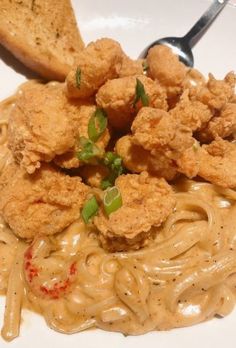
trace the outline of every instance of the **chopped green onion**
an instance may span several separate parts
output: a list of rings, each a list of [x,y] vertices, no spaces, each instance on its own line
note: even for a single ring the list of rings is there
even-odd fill
[[[79,142],[81,150],[77,153],[77,155],[78,159],[86,163],[90,162],[91,159],[93,159],[97,157],[101,157],[102,156],[102,152],[100,148],[96,146],[93,142],[85,137],[80,137]]]
[[[108,151],[110,152],[106,152],[104,156],[104,164],[107,166],[111,165],[116,157],[117,155],[115,153]]]
[[[117,174],[113,172],[114,173],[111,173],[101,181],[101,189],[104,190],[105,190],[110,187],[114,186],[115,181],[117,177]]]
[[[142,64],[143,69],[144,73],[145,71],[146,73],[149,68],[149,66],[146,60],[144,60]]]
[[[112,187],[107,189],[104,196],[103,201],[105,211],[108,216],[112,213],[119,209],[122,205],[122,197],[119,189],[115,186]]]
[[[99,206],[95,197],[96,196],[92,196],[84,205],[81,214],[83,219],[86,224],[90,221],[89,220],[97,214],[99,207]]]
[[[113,170],[117,170],[118,172],[123,171],[122,162],[122,158],[116,154],[112,152],[106,152],[104,156],[104,164],[109,167],[109,168]],[[120,172],[119,176],[121,174]]]
[[[142,83],[139,79],[136,79],[135,99],[134,100],[133,107],[136,107],[137,102],[140,100],[141,100],[143,106],[148,106],[149,104],[149,98],[145,91],[144,85]]]
[[[108,188],[109,187],[113,186],[117,177],[125,172],[125,170],[122,164],[122,158],[116,154],[112,152],[106,152],[103,159],[103,164],[107,166],[108,167],[110,171],[109,175],[102,180],[101,185],[102,190],[104,190]]]
[[[80,89],[81,79],[81,69],[78,67],[76,71],[76,86],[79,90]]]
[[[112,180],[109,179],[109,177],[106,177],[106,178],[102,180],[100,186],[102,190],[106,190],[108,188],[113,186],[113,184]]]
[[[88,131],[89,139],[93,141],[94,142],[96,142],[104,132],[107,126],[107,116],[104,110],[97,108],[93,115],[91,117],[89,121],[88,127]]]

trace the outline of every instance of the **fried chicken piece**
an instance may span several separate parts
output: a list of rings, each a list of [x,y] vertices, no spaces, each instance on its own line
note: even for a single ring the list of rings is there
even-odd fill
[[[149,239],[155,228],[162,224],[173,210],[175,205],[175,199],[171,188],[164,179],[150,177],[145,171],[139,175],[134,174],[122,175],[117,178],[115,183],[121,194],[123,203],[121,207],[107,217],[101,208],[99,214],[94,219],[94,223],[100,233],[100,239],[104,248],[113,251],[120,251],[134,249],[138,249],[147,244]]]
[[[103,38],[90,43],[85,49],[78,53],[75,65],[66,78],[67,90],[68,96],[72,98],[86,98],[94,95],[99,88],[101,86],[108,80],[118,77],[124,54],[119,43],[111,39]]]
[[[235,134],[236,132],[236,104],[231,103],[227,103],[222,109],[218,115],[214,117],[209,121],[204,128],[200,130],[199,135],[200,140],[204,142],[208,142],[213,140],[217,138],[218,137],[225,138]]]
[[[133,60],[125,55],[124,55],[121,66],[119,72],[119,77],[124,77],[136,75],[142,75],[143,73],[143,59]]]
[[[162,152],[167,157],[171,159],[177,159],[182,152],[192,146],[194,142],[190,128],[187,127],[178,122],[172,115],[163,110],[147,107],[143,107],[138,113],[131,127],[134,141],[145,149],[151,151],[154,156],[156,151],[156,153]]]
[[[171,110],[170,111],[170,115],[171,115],[177,120],[184,125],[188,127],[193,131],[195,131],[199,129],[211,119],[213,115],[209,107],[199,101],[191,101],[188,96],[189,92],[190,91],[186,90],[181,97],[179,103]]]
[[[59,166],[66,169],[77,168],[84,164],[77,158],[76,154],[79,150],[78,141],[79,137],[83,137],[88,138],[88,128],[89,120],[96,110],[96,106],[92,105],[82,105],[78,110],[77,114],[78,122],[77,134],[77,138],[73,147],[67,152],[61,155],[55,157],[54,162]],[[107,127],[104,132],[96,142],[96,146],[100,148],[103,152],[104,151],[109,142],[110,138],[110,133]]]
[[[85,165],[79,169],[79,174],[88,185],[92,187],[101,188],[101,181],[109,175],[109,171],[108,168],[102,165]]]
[[[31,239],[37,234],[46,235],[51,235],[60,232],[74,221],[80,217],[80,210],[89,192],[89,188],[81,182],[81,179],[77,177],[72,178],[55,170],[53,167],[45,164],[35,173],[31,175],[25,173],[25,171],[15,164],[8,166],[0,181],[4,183],[1,193],[0,200],[0,211],[4,218],[16,235],[22,238]],[[4,180],[5,176],[9,180]]]
[[[210,108],[218,110],[222,109],[229,102],[230,102],[234,95],[235,84],[236,80],[236,76],[233,72],[229,72],[223,80],[219,80],[215,79],[213,75],[209,73],[209,78],[207,83],[205,86],[201,86],[196,88],[191,91],[193,100],[197,100],[209,106]]]
[[[136,90],[137,79],[143,84],[146,95],[147,94],[149,101],[149,106],[166,110],[167,108],[166,96],[165,92],[159,83],[143,75],[138,75],[136,76],[130,76],[111,80],[106,82],[99,90],[96,96],[96,100],[98,105],[107,111],[109,122],[114,128],[122,130],[129,128],[135,115],[142,106],[142,103],[138,103],[134,106]]]
[[[172,180],[176,176],[177,172],[177,168],[174,162],[161,153],[156,152],[153,156],[150,151],[146,150],[141,146],[136,144],[133,139],[131,135],[121,137],[117,142],[115,148],[118,155],[122,158],[124,166],[132,172],[135,173],[140,173],[146,171],[152,175],[165,178],[167,180]]]
[[[64,84],[35,84],[29,89],[25,89],[16,101],[15,106],[11,112],[9,120],[9,147],[18,163],[29,173],[33,173],[36,169],[40,167],[40,162],[43,161],[49,162],[57,155],[61,154],[73,147],[78,129],[78,119],[77,115],[79,105],[68,101],[64,93]]]
[[[214,184],[227,188],[236,188],[236,144],[227,141],[220,138],[218,138],[209,145],[203,145],[199,152],[199,160],[200,166],[198,175]]]

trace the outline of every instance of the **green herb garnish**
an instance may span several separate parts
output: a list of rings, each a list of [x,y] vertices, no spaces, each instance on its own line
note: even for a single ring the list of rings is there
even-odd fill
[[[138,101],[142,101],[141,102],[143,106],[148,106],[149,104],[149,98],[145,91],[144,85],[142,83],[139,79],[136,79],[135,99],[134,100],[133,107],[135,108]]]
[[[90,140],[85,137],[80,137],[79,141],[80,151],[78,151],[77,155],[78,159],[86,163],[92,162],[91,161],[92,159],[101,157],[103,154],[102,150],[98,147]]]
[[[88,131],[89,139],[94,142],[96,142],[104,132],[107,126],[107,116],[104,110],[99,108],[97,108],[93,115],[91,117],[89,121],[88,127]]]
[[[112,172],[114,173],[111,173],[101,181],[101,188],[102,190],[106,190],[108,188],[113,186],[117,177],[118,177],[116,173]]]
[[[149,66],[146,60],[145,59],[142,63],[143,71],[146,72],[147,72],[147,71],[149,68]]]
[[[112,187],[107,189],[107,190],[104,195],[103,201],[104,209],[106,213],[108,216],[112,213],[119,209],[122,205],[122,197],[119,189],[115,186]]]
[[[90,219],[96,215],[98,211],[99,207],[99,206],[95,197],[96,196],[92,196],[84,205],[81,214],[83,219],[86,224],[90,221]]]
[[[81,81],[81,69],[78,67],[76,71],[76,77],[75,75],[76,79],[76,86],[79,90],[80,89]]]
[[[104,190],[108,188],[109,187],[113,186],[116,179],[119,176],[125,172],[125,170],[122,163],[122,158],[116,154],[112,152],[106,152],[103,159],[103,164],[107,167],[108,167],[110,172],[108,176],[102,180],[101,184],[101,188]]]

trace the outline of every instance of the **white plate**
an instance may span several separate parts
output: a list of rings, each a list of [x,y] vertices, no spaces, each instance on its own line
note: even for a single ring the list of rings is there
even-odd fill
[[[209,5],[211,1],[207,0],[99,0],[74,0],[73,3],[81,32],[86,42],[102,37],[111,37],[118,40],[122,45],[125,51],[133,58],[138,56],[142,49],[157,38],[168,36],[183,36]],[[0,348],[40,348],[44,347],[51,348],[76,348],[80,347],[85,348],[139,348],[144,347],[173,348],[223,348],[236,348],[235,328],[236,324],[236,309],[233,314],[221,320],[217,319],[192,327],[173,330],[169,332],[156,332],[136,337],[124,337],[120,334],[104,332],[95,330],[69,336],[60,334],[52,331],[47,327],[42,318],[34,314],[24,311],[20,337],[11,343],[5,343],[0,337]],[[235,37],[236,29],[236,0],[231,0],[231,6],[229,3],[194,49],[195,66],[206,75],[209,71],[221,79],[229,70],[236,70],[236,41]],[[0,99],[4,98],[13,93],[17,86],[26,79],[24,74],[30,75],[28,70],[24,68],[4,50],[0,49]],[[4,305],[4,299],[0,298],[0,325],[2,324]]]

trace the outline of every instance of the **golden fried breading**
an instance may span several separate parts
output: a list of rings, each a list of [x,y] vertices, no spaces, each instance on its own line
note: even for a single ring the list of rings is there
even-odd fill
[[[131,135],[121,137],[117,142],[115,148],[118,155],[122,158],[124,166],[132,172],[135,173],[140,173],[146,171],[152,175],[165,178],[167,180],[171,180],[175,177],[177,172],[175,163],[170,159],[166,157],[163,153],[156,153],[153,156],[150,151],[146,150],[141,146],[136,144],[133,139]]]
[[[79,171],[79,174],[88,185],[92,187],[101,188],[101,181],[110,174],[108,168],[102,165],[85,165],[81,167]]]
[[[138,113],[133,123],[131,128],[133,133],[133,138],[136,143],[140,145],[145,149],[150,151],[154,154],[160,152],[164,153],[167,158],[175,159],[186,149],[192,146],[194,142],[190,128],[187,127],[178,122],[172,115],[167,112],[163,110],[147,107],[143,107]]]
[[[30,173],[33,173],[36,169],[40,167],[40,162],[43,161],[49,162],[57,155],[61,154],[73,147],[78,129],[78,119],[77,115],[79,106],[68,101],[64,93],[64,84],[34,84],[31,88],[25,89],[16,101],[15,107],[12,109],[9,120],[9,147],[18,163]]]
[[[89,187],[82,183],[79,177],[70,177],[57,171],[52,167],[48,165],[44,165],[35,173],[30,175],[15,164],[9,166],[0,181],[4,180],[4,176],[8,175],[8,182],[3,185],[0,198],[0,211],[4,218],[16,235],[23,238],[32,239],[36,234],[47,235],[51,235],[60,232],[74,221],[80,217],[80,210],[84,202],[89,191]]]
[[[188,96],[188,90],[185,91],[181,97],[181,98],[178,104],[171,110],[170,111],[170,115],[171,115],[177,120],[184,125],[188,127],[193,131],[195,131],[200,128],[205,124],[211,119],[213,115],[209,107],[199,101],[191,101]]]
[[[197,100],[207,105],[211,108],[218,110],[222,109],[228,102],[230,102],[234,95],[235,84],[236,80],[236,76],[232,71],[225,76],[224,80],[216,80],[212,74],[209,74],[209,78],[207,84],[204,86],[200,86],[195,89],[191,90],[193,100]]]
[[[59,166],[66,169],[77,168],[84,164],[75,156],[78,150],[76,144],[78,141],[79,137],[83,137],[88,138],[88,128],[89,120],[96,110],[96,106],[92,105],[82,105],[78,110],[77,115],[78,121],[77,136],[77,140],[74,147],[67,152],[54,158],[54,162]],[[110,139],[110,133],[107,127],[104,132],[100,137],[96,143],[96,144],[101,150],[105,150],[106,147]]]
[[[203,86],[206,84],[206,80],[203,74],[198,70],[194,68],[190,68],[187,72],[183,81],[183,88],[186,89],[190,90],[198,87]]]
[[[164,179],[150,177],[145,171],[139,175],[133,174],[123,175],[118,177],[115,183],[121,194],[123,203],[121,207],[107,217],[101,208],[97,217],[95,217],[94,222],[100,233],[100,239],[104,248],[113,251],[120,251],[124,250],[137,249],[147,244],[148,240],[154,229],[162,224],[173,210],[175,205],[175,199],[171,188]]]
[[[194,144],[193,146],[185,150],[176,161],[177,167],[178,172],[184,174],[189,178],[193,178],[198,175],[199,169],[199,160],[198,151],[200,147],[200,145],[198,145]]]
[[[166,110],[167,108],[166,95],[164,90],[158,83],[143,75],[136,76],[131,76],[110,80],[105,83],[99,90],[96,96],[96,100],[98,105],[107,111],[109,121],[112,126],[116,128],[121,130],[128,129],[135,115],[143,104],[139,103],[134,106],[137,79],[140,80],[144,87],[145,92],[148,96],[149,100],[149,104],[151,107],[158,108]]]
[[[143,73],[143,59],[133,60],[125,55],[124,55],[121,66],[119,72],[119,77],[124,77],[136,75],[142,75]]]
[[[176,129],[176,123],[174,119],[169,116],[168,112],[158,109],[147,107],[143,107],[138,113],[132,124],[131,129],[134,136],[134,140],[139,144],[145,148],[143,149],[151,150],[156,147],[156,148],[165,146],[170,143],[173,139],[175,135]]]
[[[86,98],[94,95],[99,88],[101,86],[108,80],[118,77],[118,73],[123,59],[124,54],[119,43],[111,39],[103,38],[91,43],[83,50],[78,53],[76,60],[76,64],[72,70],[71,70],[66,79],[67,91],[68,96],[72,98]]]
[[[198,175],[214,184],[227,188],[236,188],[236,144],[227,141],[220,138],[218,138],[209,145],[203,145],[199,152],[199,162],[200,166]]]
[[[211,141],[217,138],[218,137],[225,138],[235,134],[236,132],[236,104],[231,103],[227,103],[221,110],[219,114],[214,117],[209,121],[204,128],[200,130],[199,135],[199,137],[202,141],[207,142]]]
[[[184,64],[180,62],[178,56],[174,54],[172,50],[168,47],[163,45],[156,45],[149,50],[147,57],[147,62],[149,69],[148,71],[151,78],[156,79],[163,85],[167,87],[172,86],[180,86],[182,83],[188,70]]]

